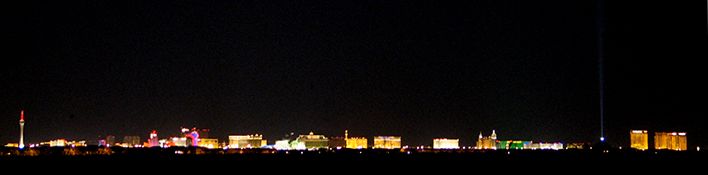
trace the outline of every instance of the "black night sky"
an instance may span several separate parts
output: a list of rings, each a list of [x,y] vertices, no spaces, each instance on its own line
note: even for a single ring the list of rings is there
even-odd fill
[[[597,8],[595,1],[508,1],[490,0],[464,2],[360,1],[246,1],[112,2],[33,2],[3,6],[3,61],[0,71],[0,143],[17,142],[19,110],[26,109],[25,141],[34,143],[58,138],[94,140],[100,136],[115,135],[119,140],[126,135],[139,135],[144,139],[153,128],[163,137],[176,134],[181,126],[212,129],[211,134],[223,141],[228,134],[264,134],[270,143],[290,132],[305,134],[311,131],[331,136],[342,135],[347,128],[352,136],[401,135],[405,145],[430,145],[434,137],[460,138],[463,145],[471,145],[481,130],[486,135],[496,128],[500,139],[521,139],[539,141],[591,142],[599,138],[598,41]],[[698,62],[706,58],[705,3],[695,13],[677,5],[643,2],[639,3],[607,3],[605,8],[606,114],[607,137],[613,144],[628,145],[630,129],[647,129],[651,131],[687,131],[689,146],[706,145],[706,103],[705,66]]]

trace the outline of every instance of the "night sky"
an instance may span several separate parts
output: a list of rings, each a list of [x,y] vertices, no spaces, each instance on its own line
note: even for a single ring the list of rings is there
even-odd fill
[[[175,135],[181,126],[212,129],[210,135],[224,141],[228,134],[264,134],[270,143],[290,132],[302,134],[312,131],[331,136],[341,136],[346,128],[352,136],[401,135],[405,145],[430,145],[434,137],[460,138],[463,145],[472,145],[481,130],[486,136],[495,128],[500,139],[519,139],[540,141],[589,142],[599,138],[598,33],[596,1],[524,1],[424,2],[371,0],[367,1],[264,1],[97,2],[31,2],[3,7],[3,61],[0,73],[0,143],[17,142],[19,110],[26,109],[25,141],[34,143],[58,138],[96,140],[99,136],[114,135],[120,140],[126,135],[138,135],[146,139],[150,130],[156,129],[161,137]],[[699,11],[684,10],[684,6],[648,2],[620,4],[606,3],[604,46],[606,77],[606,117],[607,137],[611,143],[628,146],[630,129],[647,129],[651,131],[687,131],[690,146],[707,144],[706,129],[706,67],[698,62],[706,58],[706,6],[695,6]]]

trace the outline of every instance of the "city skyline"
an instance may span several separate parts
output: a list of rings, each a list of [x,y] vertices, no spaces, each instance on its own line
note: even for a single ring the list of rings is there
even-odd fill
[[[311,131],[326,135],[341,135],[343,130],[356,131],[356,136],[400,136],[410,145],[432,144],[432,138],[459,138],[459,145],[474,145],[479,132],[498,131],[500,142],[515,139],[547,141],[596,142],[602,134],[610,144],[629,146],[630,130],[689,133],[688,148],[708,144],[707,111],[703,110],[708,93],[703,82],[706,71],[697,61],[707,57],[704,19],[693,24],[679,21],[696,15],[677,4],[651,2],[637,3],[606,1],[533,1],[505,2],[484,0],[471,2],[410,2],[406,1],[366,2],[315,1],[301,2],[140,2],[136,3],[20,2],[5,11],[10,20],[0,33],[9,47],[3,48],[6,61],[0,67],[0,140],[9,143],[22,141],[35,143],[63,137],[70,139],[92,139],[112,135],[119,139],[125,136],[139,136],[144,140],[153,129],[165,136],[178,127],[211,128],[210,136],[222,139],[233,133],[256,133],[276,138],[292,132],[305,134]],[[18,128],[18,113],[22,109],[26,115],[24,129]],[[657,7],[678,12],[656,14]]]
[[[306,143],[308,139],[324,139],[324,144],[318,142],[317,147],[332,148],[366,149],[370,148],[374,149],[388,146],[377,141],[372,144],[367,144],[368,137],[349,137],[347,128],[344,132],[343,143],[338,143],[332,139],[343,138],[339,136],[327,135],[314,135],[313,130],[306,135],[302,135],[293,141],[288,136],[292,137],[296,133],[285,134],[285,137],[277,138],[272,138],[272,144],[268,144],[267,138],[260,134],[250,135],[239,135],[229,134],[227,141],[219,142],[219,137],[208,137],[211,129],[193,127],[192,129],[180,127],[181,134],[168,134],[167,138],[161,140],[157,135],[157,130],[149,131],[149,137],[143,142],[140,136],[126,135],[122,143],[106,144],[108,139],[115,136],[107,135],[103,138],[66,140],[71,137],[62,137],[38,143],[29,143],[30,147],[44,146],[67,146],[77,144],[84,146],[90,145],[105,146],[116,146],[131,147],[140,145],[142,147],[187,147],[224,148],[263,148],[267,146],[278,149],[277,143],[284,140],[288,142],[294,141],[297,143],[287,143],[296,145],[299,140],[304,137],[305,141],[300,141]],[[536,142],[536,147],[544,149],[576,149],[562,144],[581,144],[594,145],[591,140],[579,141],[540,141],[526,138],[498,139],[496,130],[492,130],[491,135],[485,138],[480,130],[477,143],[468,147],[472,149],[496,149],[500,148],[509,149],[511,142],[515,140],[524,142],[523,146],[526,150],[530,143]],[[655,132],[653,150],[660,150],[664,149],[680,151],[688,151],[687,132]],[[404,143],[401,136],[395,136],[398,143],[396,147],[416,147],[425,146],[434,149],[467,149],[467,145],[459,145],[459,139],[454,139],[434,137],[432,145],[427,144],[411,145]],[[631,129],[629,147],[623,144],[612,146],[621,148],[623,146],[638,150],[645,151],[649,147],[647,130],[641,130]],[[9,143],[5,146],[14,145],[22,150],[25,146],[23,141],[24,119],[24,110],[20,110],[20,134],[18,143]],[[301,146],[293,146],[293,149],[308,149],[313,148],[305,144]],[[183,143],[175,145],[174,141],[180,140],[181,137]],[[372,136],[373,140],[388,136]],[[696,151],[700,150],[700,146],[696,146]],[[601,142],[606,141],[601,138]]]

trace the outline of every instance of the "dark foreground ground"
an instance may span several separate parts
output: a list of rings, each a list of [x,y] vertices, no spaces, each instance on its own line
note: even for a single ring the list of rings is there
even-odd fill
[[[243,150],[233,149],[229,150],[217,149],[187,148],[169,148],[165,149],[157,148],[107,148],[85,147],[83,148],[37,148],[22,150],[7,148],[0,149],[0,160],[100,160],[133,161],[172,160],[219,161],[360,161],[509,161],[532,162],[554,161],[558,162],[579,161],[628,161],[632,162],[651,161],[665,161],[676,162],[703,161],[708,160],[708,155],[705,151],[701,152],[693,151],[660,151],[612,150],[561,150],[557,151],[545,150],[408,150],[404,149],[388,150],[375,150],[371,149],[359,150],[352,150],[344,149],[340,150],[282,151],[266,149],[249,149]]]

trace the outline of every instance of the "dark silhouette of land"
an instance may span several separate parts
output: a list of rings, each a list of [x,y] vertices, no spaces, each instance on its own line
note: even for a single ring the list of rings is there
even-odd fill
[[[210,161],[214,160],[225,161],[299,161],[304,160],[311,161],[525,161],[610,161],[679,161],[700,160],[708,157],[705,152],[689,151],[641,151],[629,149],[581,150],[472,150],[468,149],[450,150],[436,150],[396,149],[392,150],[370,149],[358,150],[354,149],[293,150],[253,149],[211,149],[191,147],[149,148],[127,148],[115,147],[109,148],[90,146],[88,147],[67,148],[57,147],[44,147],[21,150],[14,148],[2,148],[0,160],[116,160],[120,161],[183,160]]]

